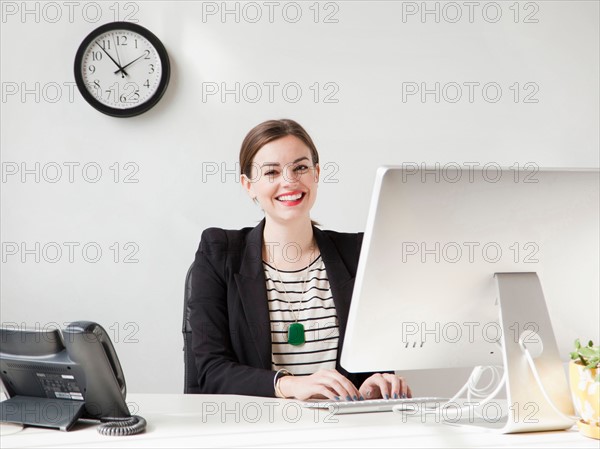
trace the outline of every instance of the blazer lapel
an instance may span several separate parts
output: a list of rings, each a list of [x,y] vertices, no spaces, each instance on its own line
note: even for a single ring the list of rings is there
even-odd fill
[[[234,275],[246,320],[251,331],[250,338],[254,341],[261,364],[264,369],[271,369],[271,357],[272,349],[270,321],[267,300],[266,284],[262,262],[263,233],[265,222],[264,218],[253,230],[248,233],[241,262],[240,272]],[[322,257],[325,264],[338,318],[340,336],[338,358],[341,353],[354,283],[354,278],[349,272],[332,240],[320,229],[313,227],[314,235]]]
[[[241,262],[240,272],[234,275],[245,316],[251,333],[249,337],[254,341],[261,364],[264,369],[271,369],[271,338],[270,319],[268,310],[266,286],[262,262],[263,232],[265,221],[264,219],[255,228],[248,233]]]

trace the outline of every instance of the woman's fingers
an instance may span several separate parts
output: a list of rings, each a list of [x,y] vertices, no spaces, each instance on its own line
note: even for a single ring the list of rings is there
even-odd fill
[[[320,381],[329,388],[336,392],[339,399],[342,400],[358,400],[360,394],[352,382],[335,370],[328,370],[326,371],[320,371],[314,374],[320,374]]]
[[[373,399],[380,398],[381,394],[377,385],[370,383],[365,382],[362,386],[361,385],[360,392],[361,394],[364,399]]]
[[[389,373],[376,373],[368,378],[363,384],[360,389],[361,392],[366,399],[385,398],[383,399],[396,398],[403,398],[412,397],[412,393],[405,379]]]
[[[288,397],[294,397],[301,400],[313,398],[326,398],[332,400],[353,401],[351,400],[386,398],[412,398],[412,393],[405,379],[389,373],[378,373],[371,375],[361,386],[359,391],[352,382],[335,370],[323,370],[306,377],[297,377],[285,376],[282,380],[281,390]],[[292,394],[288,395],[289,390]]]
[[[380,374],[376,375],[374,375],[374,380],[378,386],[380,391],[381,397],[385,399],[389,399],[391,391],[390,390],[390,384],[388,378],[384,377],[384,375]]]
[[[285,397],[294,397],[300,400],[305,400],[310,398],[323,397],[332,400],[358,400],[360,395],[354,384],[338,372],[334,370],[324,370],[305,377],[293,377],[291,381],[291,376],[286,376],[281,380],[286,379],[286,383],[290,384],[290,391],[287,384],[285,392],[291,391],[290,395]]]
[[[395,399],[400,398],[402,393],[401,391],[402,385],[401,378],[395,375],[391,374],[383,374],[384,379],[388,382],[390,388],[389,397]]]
[[[371,376],[364,381],[360,389],[365,399],[375,399],[385,397],[384,395],[388,392],[387,384],[384,378],[380,373],[376,373]]]

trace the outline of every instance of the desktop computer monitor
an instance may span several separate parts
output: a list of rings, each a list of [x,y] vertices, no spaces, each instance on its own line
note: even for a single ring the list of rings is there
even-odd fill
[[[483,365],[505,365],[508,401],[527,399],[540,403],[546,401],[538,390],[522,350],[523,343],[530,349],[553,401],[568,415],[572,410],[561,358],[566,360],[575,337],[598,339],[600,251],[599,239],[600,177],[598,169],[540,169],[531,164],[521,169],[492,166],[474,168],[474,164],[429,168],[406,164],[400,167],[383,167],[378,169],[361,252],[341,357],[341,365],[350,372],[429,369]],[[548,428],[567,428],[569,421],[554,415]],[[506,431],[528,430],[520,423]],[[558,348],[553,331],[558,335]],[[543,424],[534,430],[544,430]]]

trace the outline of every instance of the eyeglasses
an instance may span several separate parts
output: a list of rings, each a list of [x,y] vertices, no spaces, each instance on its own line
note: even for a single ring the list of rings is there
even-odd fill
[[[280,166],[267,166],[263,167],[264,172],[261,174],[266,177],[271,181],[274,181],[278,176],[282,175],[284,180],[288,182],[292,182],[296,181],[303,175],[315,169],[315,165],[309,165],[302,163],[295,164],[286,164],[281,170]]]

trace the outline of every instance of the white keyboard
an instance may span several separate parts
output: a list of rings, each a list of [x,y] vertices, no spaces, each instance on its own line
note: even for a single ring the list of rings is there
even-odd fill
[[[336,414],[364,413],[371,412],[379,412],[392,411],[393,407],[397,405],[405,405],[408,411],[418,404],[421,408],[425,403],[427,408],[431,407],[436,408],[441,406],[449,400],[447,398],[435,397],[418,397],[416,398],[388,399],[373,399],[358,401],[316,401],[303,403],[303,407],[314,409],[321,409],[328,410]]]

